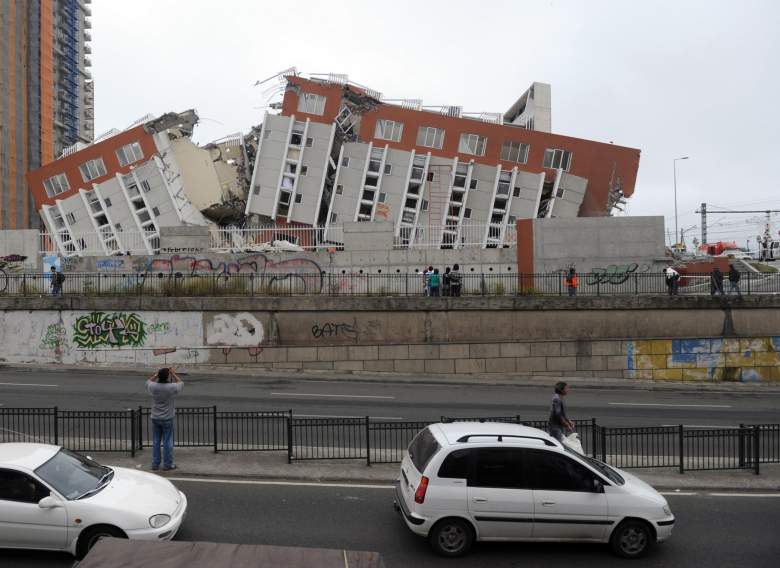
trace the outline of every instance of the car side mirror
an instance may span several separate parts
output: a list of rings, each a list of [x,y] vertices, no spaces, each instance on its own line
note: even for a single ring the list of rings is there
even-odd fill
[[[593,483],[593,492],[596,493],[604,493],[604,487],[603,483],[600,479],[594,478]]]
[[[48,496],[41,499],[38,503],[39,508],[46,509],[50,509],[55,508],[62,507],[62,503],[56,497]]]

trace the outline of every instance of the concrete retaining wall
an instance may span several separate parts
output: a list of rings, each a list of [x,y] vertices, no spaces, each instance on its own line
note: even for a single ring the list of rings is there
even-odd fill
[[[512,373],[532,375],[593,376],[690,380],[780,380],[780,300],[772,298],[749,298],[733,303],[721,298],[460,298],[73,298],[59,300],[48,298],[0,299],[0,357],[7,362],[65,363],[244,364],[267,368],[357,370],[408,373]]]

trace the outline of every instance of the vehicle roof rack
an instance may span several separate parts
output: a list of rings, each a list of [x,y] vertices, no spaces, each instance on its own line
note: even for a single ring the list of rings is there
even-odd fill
[[[555,447],[556,445],[553,441],[537,436],[533,436],[509,434],[495,434],[480,433],[476,434],[471,434],[465,435],[457,439],[458,443],[468,442],[470,438],[477,437],[497,437],[497,441],[501,442],[505,438],[513,438],[532,439],[541,441],[545,443],[545,445]]]

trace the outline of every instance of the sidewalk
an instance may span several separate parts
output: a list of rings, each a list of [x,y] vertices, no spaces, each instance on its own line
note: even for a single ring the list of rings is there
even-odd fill
[[[176,471],[161,474],[173,478],[204,478],[246,481],[291,481],[315,483],[328,482],[363,484],[392,485],[399,475],[399,463],[366,465],[364,460],[326,460],[298,461],[288,464],[286,452],[221,452],[217,454],[206,448],[175,448]],[[771,492],[780,491],[780,464],[761,464],[761,474],[757,475],[747,470],[707,471],[692,471],[681,474],[674,468],[653,468],[628,470],[661,491],[687,491],[694,490],[744,492]],[[120,467],[150,471],[151,450],[147,448],[132,457],[124,453],[96,453],[91,455],[99,462]]]
[[[574,374],[563,373],[559,376],[518,376],[514,374],[429,374],[425,375],[364,371],[349,371],[289,370],[275,369],[271,371],[259,368],[212,365],[201,365],[195,366],[177,365],[177,371],[181,376],[235,378],[332,381],[337,382],[369,382],[411,384],[500,386],[530,387],[551,386],[563,379],[580,389],[623,389],[653,391],[752,394],[780,393],[780,383],[736,382],[718,382],[628,379],[578,377]],[[159,366],[114,364],[106,365],[92,363],[88,366],[55,364],[0,364],[0,369],[15,370],[26,372],[39,370],[54,373],[77,371],[81,373],[105,374],[107,370],[122,373],[147,375],[156,372]]]

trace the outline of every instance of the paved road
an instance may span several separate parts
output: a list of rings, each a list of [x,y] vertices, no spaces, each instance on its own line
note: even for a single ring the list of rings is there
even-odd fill
[[[452,566],[452,561],[434,556],[425,541],[411,534],[391,507],[392,493],[391,489],[350,487],[230,484],[177,481],[177,485],[189,495],[190,512],[177,538],[181,540],[201,540],[238,543],[372,550],[382,553],[388,568]],[[668,496],[677,519],[675,533],[670,541],[656,548],[644,559],[630,563],[632,567],[709,566],[716,567],[776,567],[780,549],[775,529],[780,523],[780,497],[719,497],[701,494],[690,496]],[[573,567],[626,567],[626,561],[612,556],[605,546],[566,544],[506,544],[486,543],[477,545],[472,554],[456,564],[461,567],[513,567],[518,566]],[[69,567],[73,559],[63,554],[16,551],[3,551],[3,567]]]
[[[520,414],[525,419],[546,418],[551,393],[549,387],[427,385],[385,382],[302,380],[290,375],[275,377],[215,377],[193,375],[185,377],[187,386],[178,403],[182,406],[217,406],[224,410],[275,410],[292,408],[296,415],[320,417],[343,416],[369,416],[388,419],[429,420],[442,416],[500,416]],[[647,391],[628,389],[577,389],[575,380],[572,392],[567,400],[568,414],[575,418],[598,418],[601,424],[613,426],[646,425],[735,425],[741,423],[780,423],[780,392],[762,394]],[[56,405],[63,409],[119,410],[148,404],[143,375],[124,372],[112,373],[0,369],[0,405],[7,407]]]

